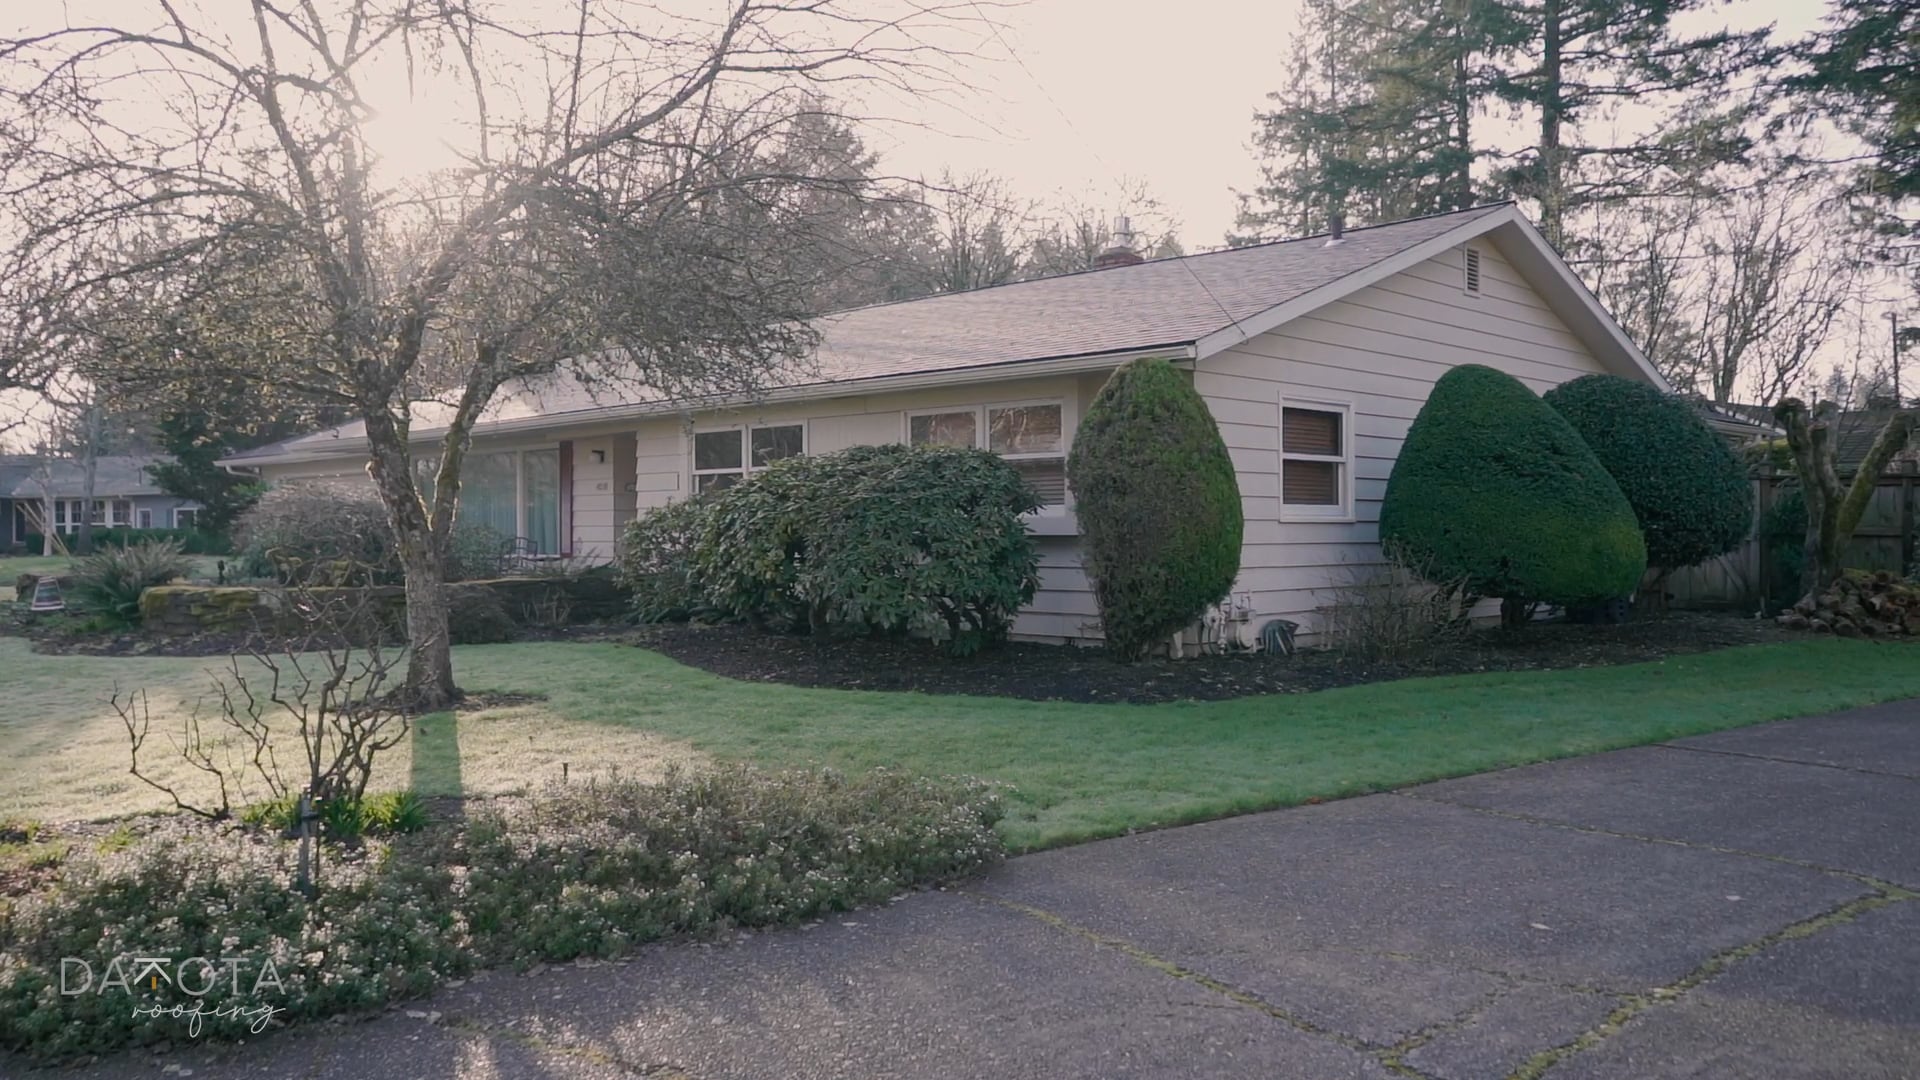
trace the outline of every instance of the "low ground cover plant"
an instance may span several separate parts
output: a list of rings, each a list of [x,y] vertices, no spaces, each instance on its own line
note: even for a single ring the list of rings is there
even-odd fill
[[[181,1019],[135,1013],[134,1006],[200,1000],[202,1010],[273,1008],[272,1026],[385,1006],[481,967],[618,956],[648,941],[804,920],[970,874],[1001,858],[999,795],[976,781],[924,779],[884,770],[851,776],[824,770],[765,771],[736,767],[717,771],[675,774],[656,784],[621,780],[547,788],[531,796],[473,807],[467,821],[353,846],[328,846],[313,899],[290,889],[297,849],[271,829],[174,821],[119,844],[99,844],[69,855],[55,883],[0,905],[0,1048],[49,1061],[181,1038]],[[97,986],[113,957],[240,957],[238,981],[225,968],[197,1000],[130,985]],[[82,994],[61,994],[62,960],[87,959],[97,984]],[[211,1038],[250,1038],[251,1012],[205,1023]],[[268,961],[275,977],[261,985]]]

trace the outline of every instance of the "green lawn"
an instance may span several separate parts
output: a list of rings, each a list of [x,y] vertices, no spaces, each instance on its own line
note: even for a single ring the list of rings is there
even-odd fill
[[[20,574],[67,570],[72,561],[72,556],[22,556],[10,557],[0,556],[0,604],[15,600],[15,581]],[[217,558],[210,556],[189,556],[195,566],[195,575],[210,578],[214,575]]]
[[[388,762],[381,782],[431,793],[512,791],[557,775],[565,762],[575,778],[599,769],[648,773],[671,761],[742,760],[768,765],[820,763],[851,770],[887,765],[931,773],[969,773],[1009,784],[1012,813],[1003,830],[1015,848],[1044,846],[1279,806],[1920,694],[1920,652],[1913,646],[1812,639],[1701,654],[1634,666],[1418,679],[1309,694],[1146,706],[1091,705],[809,689],[729,681],[623,645],[548,643],[466,647],[455,651],[460,680],[467,689],[547,694],[544,704],[425,721],[412,746]],[[59,819],[105,816],[165,805],[125,777],[124,735],[103,700],[114,686],[148,686],[157,713],[177,717],[203,690],[205,661],[33,656],[18,638],[0,641],[0,813]]]
[[[0,557],[0,578],[5,578],[9,586],[19,574],[31,572],[36,573],[65,569],[72,559],[67,556],[17,556],[15,557]]]
[[[7,603],[15,599],[15,582],[20,573],[42,573],[52,570],[64,569],[71,561],[68,557],[27,556],[23,557],[0,557],[0,603]]]

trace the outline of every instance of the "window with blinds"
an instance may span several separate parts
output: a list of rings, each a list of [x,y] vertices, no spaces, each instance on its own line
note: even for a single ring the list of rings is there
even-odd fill
[[[1063,506],[1067,498],[1064,407],[1060,402],[1037,402],[914,412],[907,416],[908,441],[914,445],[930,444],[985,448],[1003,457],[1031,483],[1044,506]]]
[[[1281,409],[1281,483],[1283,507],[1292,509],[1291,517],[1341,517],[1347,513],[1347,425],[1350,413],[1345,409],[1286,406]]]

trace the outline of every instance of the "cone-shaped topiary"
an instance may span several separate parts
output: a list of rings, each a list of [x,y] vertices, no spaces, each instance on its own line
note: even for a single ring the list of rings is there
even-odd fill
[[[1475,596],[1502,597],[1510,620],[1533,601],[1577,606],[1631,595],[1645,570],[1646,550],[1632,510],[1616,484],[1570,424],[1515,378],[1481,365],[1461,365],[1439,378],[1411,427],[1390,478],[1381,511],[1380,534],[1383,547],[1441,580],[1460,579]]]
[[[1550,390],[1543,398],[1577,430],[1623,492],[1636,515],[1644,537],[1649,565],[1667,570],[1690,566],[1737,548],[1749,535],[1753,522],[1753,486],[1746,469],[1729,445],[1714,433],[1694,405],[1649,384],[1598,373],[1576,379]]]
[[[1243,527],[1240,494],[1234,468],[1213,416],[1188,377],[1164,359],[1135,360],[1114,373],[1080,422],[1069,459],[1068,473],[1081,528],[1087,573],[1093,584],[1107,646],[1128,657],[1139,657],[1191,623],[1228,594],[1239,569]]]

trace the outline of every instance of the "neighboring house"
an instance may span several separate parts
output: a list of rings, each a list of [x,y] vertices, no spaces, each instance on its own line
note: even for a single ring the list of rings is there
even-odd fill
[[[199,504],[166,494],[155,485],[146,470],[160,458],[141,456],[104,456],[97,459],[91,509],[85,497],[84,468],[79,462],[28,455],[0,455],[0,550],[7,550],[42,532],[37,522],[48,513],[47,501],[51,500],[50,520],[55,531],[66,537],[76,533],[88,514],[96,527],[185,528],[193,525]]]
[[[1737,450],[1748,445],[1784,436],[1785,432],[1774,423],[1770,408],[1736,403],[1716,403],[1698,399],[1695,404],[1705,423]]]
[[[1858,410],[1844,410],[1837,413],[1833,420],[1835,464],[1840,475],[1850,475],[1865,459],[1873,443],[1894,412],[1889,407]],[[1750,422],[1755,433],[1752,439],[1743,441],[1782,440],[1783,461],[1785,432],[1773,419],[1773,409],[1768,406],[1732,403],[1702,407]],[[1920,463],[1920,446],[1912,441],[1894,455],[1892,472],[1912,472],[1914,464]]]
[[[1216,418],[1236,466],[1246,511],[1242,568],[1230,606],[1246,641],[1273,617],[1306,623],[1354,573],[1380,559],[1376,528],[1379,503],[1405,433],[1439,375],[1458,363],[1484,363],[1511,373],[1538,392],[1585,373],[1608,372],[1667,387],[1654,368],[1521,213],[1505,204],[1323,236],[1151,262],[1122,257],[1111,268],[849,311],[819,319],[820,347],[811,361],[752,402],[675,402],[641,393],[611,396],[559,379],[505,393],[478,426],[463,489],[463,515],[479,517],[548,551],[606,560],[622,524],[644,510],[741,477],[781,457],[889,442],[943,442],[986,447],[1003,454],[1033,481],[1048,505],[1030,519],[1042,556],[1041,588],[1014,628],[1023,637],[1059,642],[1098,638],[1097,611],[1083,571],[1064,463],[1077,422],[1112,370],[1136,356],[1168,357],[1189,370]],[[225,463],[270,479],[364,475],[364,433],[357,422],[239,454]],[[424,409],[412,429],[424,456],[440,432]]]

